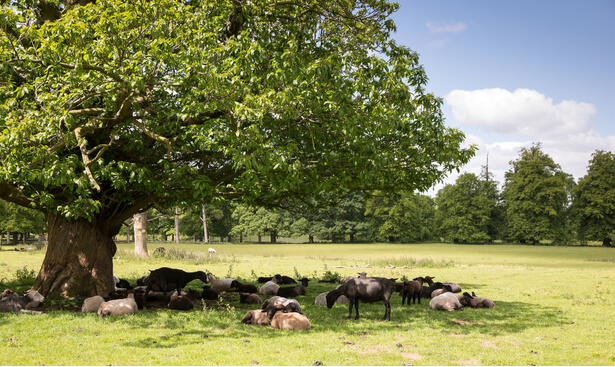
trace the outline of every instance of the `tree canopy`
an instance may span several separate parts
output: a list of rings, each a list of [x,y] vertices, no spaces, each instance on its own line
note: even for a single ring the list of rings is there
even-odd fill
[[[498,219],[498,200],[497,183],[487,178],[482,179],[472,173],[464,173],[458,177],[454,185],[447,185],[437,193],[436,203],[438,208],[436,215],[436,225],[442,238],[456,242],[472,243],[481,242],[489,242],[493,240],[494,228]]]
[[[576,219],[578,236],[583,241],[591,240],[602,241],[604,246],[611,246],[615,238],[615,188],[613,184],[615,179],[615,155],[611,152],[595,151],[589,163],[587,174],[581,178],[573,190],[573,212]]]
[[[508,238],[523,243],[528,242],[534,244],[543,239],[561,243],[566,241],[567,210],[570,204],[570,196],[574,181],[570,175],[562,171],[560,166],[554,162],[552,158],[542,151],[540,143],[527,148],[522,148],[517,159],[510,162],[512,168],[505,173],[505,183],[501,194],[504,201]]]
[[[281,205],[286,198],[323,197],[358,190],[426,190],[448,172],[466,163],[474,154],[475,147],[463,148],[464,133],[444,126],[440,99],[426,91],[427,77],[416,53],[390,39],[395,26],[389,17],[399,6],[382,0],[342,1],[172,1],[66,0],[61,3],[41,0],[37,2],[3,2],[0,21],[0,122],[0,198],[45,212],[50,232],[49,256],[55,253],[54,268],[58,270],[75,249],[55,242],[91,242],[91,255],[107,258],[79,265],[88,272],[93,262],[110,269],[115,246],[108,240],[118,232],[122,223],[136,213],[154,207],[163,209],[191,201],[239,200],[254,205]],[[60,239],[50,233],[59,225],[74,225],[69,234],[78,236],[90,230],[93,241],[80,238]],[[65,294],[90,293],[91,287],[73,284],[64,286]],[[110,283],[109,270],[99,271],[105,278],[95,292],[103,293]],[[36,285],[52,276],[45,271],[46,260]],[[104,255],[95,255],[97,246],[105,247]]]

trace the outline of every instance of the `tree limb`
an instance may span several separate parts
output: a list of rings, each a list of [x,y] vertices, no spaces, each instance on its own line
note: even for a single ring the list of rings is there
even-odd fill
[[[150,130],[142,123],[133,117],[130,122],[135,125],[141,129],[146,135],[155,140],[165,145],[168,151],[175,151],[174,145],[173,141]],[[183,149],[180,149],[181,152],[189,153],[191,152]]]

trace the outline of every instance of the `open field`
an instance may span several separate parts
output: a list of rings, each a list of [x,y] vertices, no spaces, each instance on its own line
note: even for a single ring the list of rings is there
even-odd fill
[[[273,330],[267,327],[243,325],[240,321],[246,311],[256,307],[239,304],[237,294],[227,294],[220,303],[197,304],[191,312],[162,310],[142,311],[133,316],[104,318],[75,311],[82,300],[46,300],[43,315],[0,314],[0,364],[9,365],[389,365],[615,365],[615,249],[596,247],[552,247],[548,246],[413,244],[408,245],[370,244],[266,245],[216,245],[217,257],[205,255],[208,245],[181,245],[187,258],[181,260],[156,258],[141,260],[131,256],[131,244],[120,244],[114,262],[115,274],[132,282],[159,266],[182,268],[187,271],[206,270],[218,277],[233,277],[254,282],[255,277],[275,274],[321,278],[326,272],[352,275],[365,270],[369,275],[402,278],[430,275],[441,281],[456,281],[464,289],[496,301],[496,309],[469,309],[448,313],[429,309],[427,299],[420,304],[402,306],[399,295],[393,295],[391,322],[383,322],[384,308],[381,303],[360,304],[361,319],[345,321],[348,306],[338,304],[332,309],[311,304],[318,294],[332,289],[334,285],[311,282],[306,296],[297,297],[311,322],[313,330],[300,332]],[[43,251],[15,252],[11,246],[3,246],[0,252],[0,278],[3,287],[27,287],[29,269],[38,271],[44,255]],[[168,249],[177,245],[149,243],[150,252],[161,244]],[[189,286],[198,289],[204,284],[194,280]],[[372,268],[353,268],[370,264]]]

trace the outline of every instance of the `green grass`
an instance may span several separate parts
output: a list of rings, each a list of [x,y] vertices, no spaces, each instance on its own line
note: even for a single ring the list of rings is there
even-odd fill
[[[0,314],[0,365],[315,365],[432,365],[615,365],[615,288],[615,249],[596,247],[554,247],[550,246],[415,244],[410,245],[368,244],[269,245],[245,244],[216,245],[217,257],[205,255],[208,245],[150,244],[150,253],[157,247],[176,248],[171,256],[142,260],[134,257],[131,244],[120,244],[114,260],[115,274],[131,281],[162,265],[190,270],[208,270],[218,277],[230,276],[252,281],[255,277],[277,273],[313,278],[335,273],[344,276],[366,271],[368,275],[410,279],[420,275],[436,276],[436,280],[455,280],[464,289],[496,301],[496,309],[470,309],[449,313],[429,309],[427,299],[419,305],[402,306],[399,295],[393,295],[391,322],[383,322],[384,308],[381,303],[360,305],[361,319],[345,321],[348,306],[337,305],[332,309],[311,304],[316,295],[334,288],[331,284],[311,282],[306,296],[297,297],[312,325],[312,331],[293,332],[240,324],[241,317],[253,307],[239,304],[237,295],[227,294],[221,303],[197,304],[193,311],[142,311],[133,316],[100,318],[93,314],[56,310],[39,315]],[[38,271],[44,255],[43,251],[17,252],[4,245],[0,254],[0,280],[2,286],[25,289],[32,281],[30,269]],[[80,306],[81,300],[46,300],[45,305]],[[189,287],[198,288],[203,284],[195,280]]]

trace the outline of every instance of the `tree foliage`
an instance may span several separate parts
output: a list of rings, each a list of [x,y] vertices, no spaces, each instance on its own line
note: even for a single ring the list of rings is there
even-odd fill
[[[112,261],[116,246],[111,240],[126,219],[150,208],[186,207],[190,201],[240,200],[251,205],[281,206],[289,198],[313,197],[320,200],[358,190],[426,190],[448,172],[468,162],[476,148],[462,148],[464,133],[444,126],[440,100],[425,90],[427,78],[416,53],[390,39],[395,27],[390,16],[399,6],[382,0],[338,1],[195,1],[43,0],[3,2],[0,18],[0,148],[0,198],[47,213],[50,235],[48,254],[34,287],[48,295],[61,292],[69,297],[104,292],[112,287]],[[68,228],[76,237],[68,243],[59,228]]]
[[[549,240],[559,244],[569,241],[567,226],[567,213],[570,203],[570,196],[574,181],[570,175],[562,171],[559,165],[554,162],[552,158],[543,152],[540,144],[535,144],[531,147],[521,149],[519,156],[516,160],[510,162],[512,168],[505,173],[505,182],[502,194],[504,201],[508,238],[518,242],[535,244],[542,240]]]
[[[432,198],[426,196],[409,193],[405,193],[395,197],[390,197],[382,195],[376,195],[367,202],[365,214],[369,221],[373,233],[374,239],[379,240],[400,241],[422,241],[432,238],[434,229],[433,222],[435,211],[435,206]]]
[[[474,149],[460,149],[464,134],[443,125],[440,100],[423,90],[427,79],[415,53],[389,39],[394,26],[387,16],[398,6],[379,1],[355,2],[355,8],[335,2],[205,2],[186,5],[174,1],[124,2],[109,0],[68,8],[57,21],[36,22],[35,9],[2,8],[3,27],[12,27],[1,39],[3,65],[0,114],[6,125],[1,134],[3,197],[72,219],[106,216],[114,225],[153,203],[168,207],[191,196],[210,199],[217,196],[271,204],[286,196],[360,189],[427,188],[444,173],[468,161]]]
[[[436,199],[436,226],[441,237],[449,241],[465,243],[472,243],[489,242],[495,239],[495,231],[498,221],[498,209],[499,203],[498,198],[497,183],[492,180],[481,178],[471,173],[464,173],[458,177],[454,185],[447,185],[438,192]]]
[[[12,232],[21,233],[41,233],[45,232],[45,220],[44,215],[40,212],[13,204],[0,199],[0,233]]]
[[[576,227],[578,236],[581,241],[593,240],[602,242],[604,246],[611,246],[615,238],[615,185],[615,157],[613,153],[599,150],[593,154],[588,167],[587,174],[579,180],[573,191],[573,214],[576,219]]]

